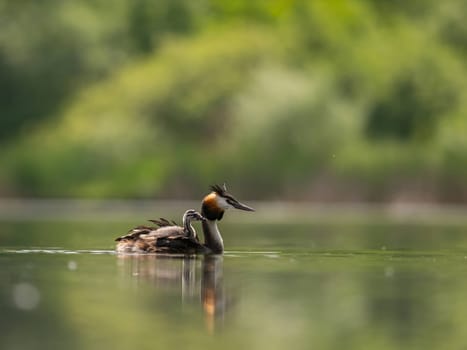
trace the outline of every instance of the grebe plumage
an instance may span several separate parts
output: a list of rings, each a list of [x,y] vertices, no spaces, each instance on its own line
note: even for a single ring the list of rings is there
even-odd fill
[[[159,226],[159,228],[155,227],[139,226],[129,231],[127,235],[117,238],[117,252],[128,253],[133,252],[194,254],[198,253],[211,254],[222,254],[224,250],[223,240],[217,225],[217,221],[221,220],[226,210],[233,208],[246,211],[254,211],[254,209],[241,203],[232,196],[227,190],[225,184],[223,186],[215,185],[211,186],[212,192],[207,195],[203,198],[202,205],[201,214],[193,210],[188,210],[183,217],[183,227],[177,226],[165,219],[155,220],[150,220]],[[199,241],[195,231],[191,225],[192,220],[202,221],[202,225],[204,236],[204,245]]]
[[[192,209],[185,211],[183,218],[183,227],[179,226],[175,223],[162,218],[159,220],[149,220],[159,227],[145,226],[139,226],[132,229],[125,235],[116,239],[117,243],[116,251],[122,253],[169,253],[192,254],[200,252],[199,250],[205,251],[197,237],[196,232],[191,224],[192,221],[202,221],[206,219],[199,213]]]

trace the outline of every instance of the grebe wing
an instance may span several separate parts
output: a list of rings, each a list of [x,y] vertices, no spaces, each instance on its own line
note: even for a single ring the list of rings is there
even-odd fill
[[[176,226],[169,226],[156,229],[135,228],[131,231],[137,230],[137,232],[131,232],[128,234],[117,239],[119,242],[116,249],[121,252],[137,252],[179,254],[188,254],[205,253],[209,251],[208,249],[201,244],[197,238],[187,236],[182,227]]]
[[[129,230],[126,234],[115,239],[115,241],[120,241],[124,239],[131,240],[133,240],[139,238],[140,236],[144,234],[148,234],[153,231],[158,229],[154,227],[145,226],[141,225]]]
[[[185,235],[183,228],[179,226],[166,226],[157,228],[155,227],[143,226],[139,226],[130,230],[127,234],[122,236],[115,239],[115,241],[128,240],[136,240],[142,238],[146,236],[161,237],[166,237],[172,235]]]
[[[182,233],[183,234],[178,234],[162,236],[157,236],[149,235],[141,237],[141,239],[134,243],[138,244],[140,249],[149,252],[166,253],[193,254],[201,252],[204,252],[206,248],[195,238],[189,237]]]
[[[176,222],[172,220],[170,221],[164,218],[160,218],[159,220],[151,219],[147,221],[149,221],[159,226],[159,227],[174,226],[179,226]]]
[[[167,226],[161,227],[155,230],[153,230],[149,232],[142,237],[155,237],[159,238],[173,236],[177,236],[181,235],[185,236],[186,235],[183,228],[179,226],[175,226],[171,225],[173,226]]]

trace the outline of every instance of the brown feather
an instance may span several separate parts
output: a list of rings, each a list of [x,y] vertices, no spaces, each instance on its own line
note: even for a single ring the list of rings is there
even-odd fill
[[[161,218],[158,220],[153,219],[147,220],[159,226],[159,227],[174,226],[172,225],[179,226],[172,221],[172,223],[168,221],[168,220],[164,218]]]
[[[227,193],[225,189],[223,187],[216,184],[212,185],[210,187],[212,191],[222,196],[225,196]]]
[[[218,196],[217,192],[212,192],[209,194],[203,199],[202,204],[201,214],[206,218],[210,220],[220,220],[224,214],[224,210],[220,208],[217,204],[217,196]]]
[[[152,253],[170,253],[187,254],[206,253],[210,250],[206,248],[199,242],[198,237],[188,237],[183,227],[171,224],[168,220],[162,218],[159,220],[149,220],[160,227],[139,226],[129,231],[127,234],[116,239],[117,243],[117,251],[127,253],[139,253],[143,252]]]

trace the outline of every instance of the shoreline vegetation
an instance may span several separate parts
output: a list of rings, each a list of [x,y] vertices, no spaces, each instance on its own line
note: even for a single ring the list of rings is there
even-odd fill
[[[199,198],[210,184],[225,181],[239,197],[263,200],[392,203],[410,202],[460,204],[467,203],[467,49],[466,4],[465,0],[426,1],[285,1],[281,0],[224,2],[214,0],[120,1],[111,5],[101,0],[62,2],[16,2],[1,0],[0,77],[0,196],[24,198]]]
[[[223,221],[244,224],[286,224],[291,222],[298,223],[336,224],[361,223],[424,225],[443,225],[454,226],[467,224],[466,205],[452,205],[425,203],[342,203],[282,202],[251,201],[257,211],[254,216],[239,215],[233,211],[229,213],[230,219]],[[181,213],[188,208],[198,209],[200,205],[200,201],[190,200],[143,200],[135,199],[131,200],[105,199],[74,199],[2,198],[0,202],[0,221],[9,221],[122,221],[143,220],[161,216],[178,221]]]

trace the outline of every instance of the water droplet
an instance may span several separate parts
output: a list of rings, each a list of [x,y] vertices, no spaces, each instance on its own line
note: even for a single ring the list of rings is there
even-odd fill
[[[77,270],[78,265],[77,265],[76,261],[71,260],[71,261],[68,262],[67,266],[70,271],[74,271]]]
[[[394,276],[395,272],[394,268],[390,266],[388,266],[387,268],[386,266],[384,273],[385,277],[390,278],[392,278]]]
[[[19,309],[23,310],[27,310],[27,311],[35,309],[39,305],[40,299],[40,293],[38,289],[33,285],[29,283],[18,283],[13,288],[13,299],[14,303]]]

